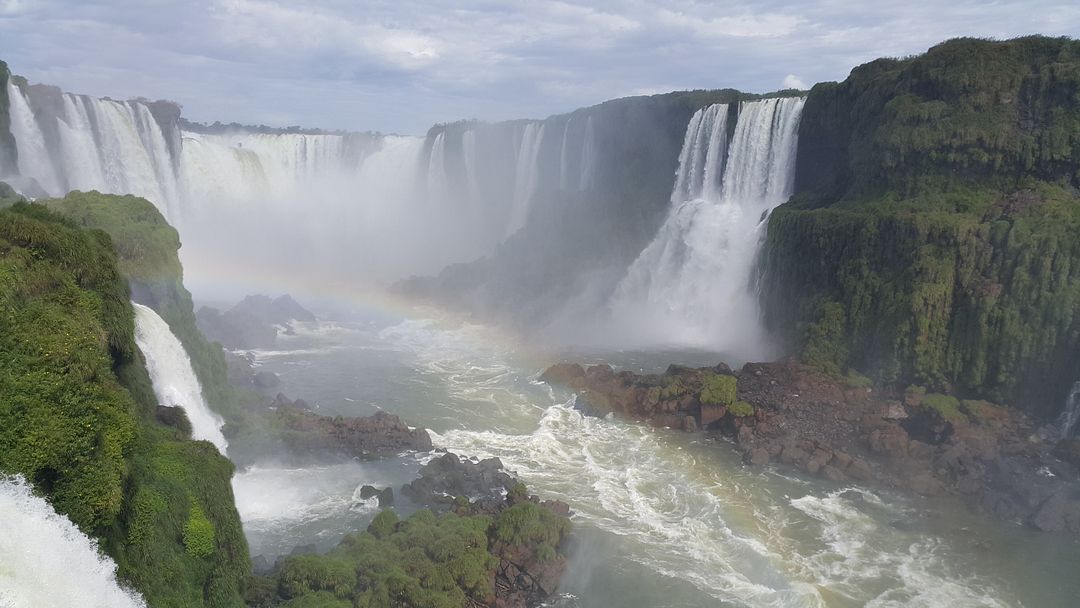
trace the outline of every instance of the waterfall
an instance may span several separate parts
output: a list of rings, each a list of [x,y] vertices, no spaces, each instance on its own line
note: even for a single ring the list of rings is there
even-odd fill
[[[588,190],[593,184],[593,175],[595,164],[595,156],[596,152],[595,135],[592,116],[589,116],[586,121],[580,161],[580,178],[578,186],[581,191]]]
[[[1073,434],[1080,419],[1080,381],[1073,384],[1069,395],[1066,401],[1065,407],[1058,419],[1059,436],[1060,440],[1069,439]]]
[[[569,170],[570,172],[568,153],[570,127],[574,117],[568,118],[564,127],[560,149],[560,170],[559,187],[562,191],[568,189],[569,183]]]
[[[750,287],[754,261],[762,236],[768,211],[786,200],[792,192],[797,131],[804,98],[783,98],[741,103],[730,142],[727,125],[729,106],[718,104],[698,111],[689,122],[680,157],[668,216],[655,237],[630,267],[612,297],[611,310],[614,320],[630,327],[646,341],[669,344],[688,344],[750,358],[768,357],[771,352]]]
[[[101,554],[95,542],[78,529],[69,519],[55,512],[46,500],[34,494],[29,484],[21,477],[0,476],[0,557],[0,606],[7,608],[22,608],[72,606],[84,608],[145,608],[145,602],[135,593],[120,586],[116,579],[116,563]]]
[[[445,197],[447,189],[447,179],[445,153],[445,130],[437,134],[432,144],[430,152],[427,175],[427,191],[430,199]]]
[[[544,123],[529,122],[523,126],[516,158],[514,189],[511,212],[505,236],[511,235],[523,227],[527,219],[532,198],[538,185],[539,173],[538,161],[540,148],[543,140],[544,130]]]
[[[202,389],[186,352],[165,321],[151,308],[133,302],[136,315],[136,342],[145,357],[147,368],[151,378],[155,395],[162,405],[182,407],[191,423],[193,439],[211,441],[223,455],[228,445],[221,431],[222,419],[208,407],[203,396]]]
[[[19,173],[24,176],[34,178],[45,192],[51,195],[58,195],[62,190],[59,180],[46,146],[44,135],[31,108],[30,103],[19,87],[9,80],[7,90],[10,106],[9,110],[11,127],[11,131],[17,143]]]
[[[478,166],[479,160],[477,147],[476,134],[474,130],[470,129],[463,133],[461,141],[463,162],[466,174],[466,183],[468,188],[467,197],[471,204],[475,204],[480,195],[480,190],[478,178]]]
[[[68,94],[63,96],[64,114],[58,121],[61,150],[63,155],[62,162],[67,172],[66,176],[69,189],[87,191],[93,190],[104,191],[108,190],[91,123],[85,100],[78,96]]]

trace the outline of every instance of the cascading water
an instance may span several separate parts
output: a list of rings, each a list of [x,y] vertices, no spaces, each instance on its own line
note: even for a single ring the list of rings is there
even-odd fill
[[[526,223],[532,198],[538,185],[539,175],[538,161],[540,148],[544,138],[544,124],[531,122],[524,125],[520,139],[517,156],[515,173],[514,192],[510,217],[505,235],[509,236],[518,231]]]
[[[171,331],[166,322],[151,308],[133,302],[136,315],[136,341],[146,360],[146,366],[151,378],[155,394],[159,402],[164,405],[182,407],[191,423],[193,439],[211,441],[223,455],[228,445],[221,431],[223,420],[208,407],[203,396],[202,389],[184,347]]]
[[[461,142],[463,163],[466,171],[466,181],[468,189],[467,197],[470,202],[474,203],[480,198],[480,190],[478,176],[478,163],[479,165],[476,135],[474,130],[471,129],[462,134],[462,138]]]
[[[698,111],[688,125],[672,197],[672,209],[657,235],[631,266],[612,298],[612,314],[617,323],[629,325],[646,342],[689,345],[726,352],[746,358],[768,357],[770,350],[750,287],[753,265],[768,211],[789,197],[793,186],[797,131],[804,98],[783,98],[741,103],[730,143],[727,126],[729,107],[717,104]]]
[[[430,153],[427,176],[427,186],[429,197],[435,197],[442,196],[446,193],[447,187],[447,179],[445,153],[445,132],[440,132],[434,139]]]
[[[135,593],[121,587],[116,580],[116,564],[110,559],[101,555],[95,542],[78,529],[69,519],[55,512],[49,502],[33,494],[31,486],[20,477],[0,476],[0,600],[3,608],[67,607],[94,608],[145,608],[145,602]]]
[[[34,178],[47,194],[57,194],[61,188],[56,172],[47,150],[43,133],[27,99],[20,88],[8,81],[7,92],[10,104],[10,115],[11,131],[17,142],[18,154],[18,168],[21,175]]]
[[[578,185],[579,190],[583,191],[587,190],[593,185],[596,149],[595,138],[595,133],[592,116],[587,117],[582,145],[580,165],[580,177]]]
[[[1059,436],[1061,440],[1069,439],[1073,434],[1080,419],[1080,380],[1072,385],[1072,387],[1063,411],[1058,420]]]

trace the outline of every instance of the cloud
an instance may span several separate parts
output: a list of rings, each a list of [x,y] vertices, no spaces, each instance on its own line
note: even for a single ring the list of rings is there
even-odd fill
[[[805,90],[809,89],[806,83],[794,74],[789,74],[784,77],[781,86],[782,89],[794,89]]]
[[[117,97],[143,96],[178,100],[192,119],[423,133],[433,123],[465,118],[498,119],[547,116],[622,95],[680,88],[735,88],[756,92],[844,78],[853,66],[877,57],[915,54],[944,39],[964,35],[1004,37],[1036,32],[1058,35],[1080,35],[1080,6],[1060,0],[1032,0],[1026,3],[959,0],[879,4],[838,0],[733,0],[719,4],[688,0],[568,0],[506,3],[487,0],[431,0],[421,3],[392,0],[214,0],[112,0],[106,3],[81,0],[0,0],[0,33],[5,43],[0,52],[15,72],[74,91]]]

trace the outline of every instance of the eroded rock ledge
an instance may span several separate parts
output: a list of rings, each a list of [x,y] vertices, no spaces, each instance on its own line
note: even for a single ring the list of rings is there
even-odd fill
[[[574,389],[584,412],[602,415],[609,412],[652,425],[693,431],[702,430],[732,438],[750,466],[777,463],[838,482],[853,481],[896,488],[928,496],[950,494],[960,496],[979,510],[1003,519],[1022,521],[1045,531],[1080,533],[1080,494],[1079,451],[1075,444],[1056,444],[1022,413],[983,401],[962,401],[946,395],[928,395],[914,388],[902,394],[878,391],[862,379],[837,379],[794,362],[748,364],[736,373],[725,365],[696,369],[672,366],[663,374],[644,375],[614,371],[607,365],[558,364],[545,371],[542,380]]]

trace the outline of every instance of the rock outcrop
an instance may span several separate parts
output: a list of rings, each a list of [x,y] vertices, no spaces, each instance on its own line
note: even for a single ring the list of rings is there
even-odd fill
[[[420,471],[417,479],[402,487],[402,493],[415,502],[442,512],[453,512],[460,516],[488,516],[494,519],[493,529],[489,534],[489,550],[499,563],[492,573],[494,597],[486,604],[500,608],[524,608],[537,605],[546,600],[554,593],[566,568],[566,556],[561,552],[569,530],[569,505],[560,501],[542,501],[537,497],[528,495],[526,487],[503,469],[503,465],[498,458],[479,460],[462,458],[452,453],[446,453],[425,465]]]
[[[411,428],[397,416],[381,411],[366,417],[322,416],[309,409],[307,403],[302,400],[291,401],[279,392],[270,406],[271,410],[267,415],[271,425],[278,433],[286,448],[296,456],[316,459],[332,455],[368,459],[395,455],[403,451],[429,451],[433,449],[430,437],[424,429]]]
[[[887,486],[923,495],[955,494],[983,512],[1011,521],[1024,521],[1043,530],[1080,533],[1080,475],[1072,442],[1057,445],[1021,412],[983,401],[968,401],[913,390],[901,395],[878,391],[864,383],[839,379],[791,361],[776,363],[749,363],[736,373],[723,366],[698,369],[673,367],[661,375],[641,375],[614,371],[606,364],[584,368],[573,363],[549,367],[541,379],[575,389],[586,413],[603,414],[610,412],[650,424],[694,431],[702,428],[732,438],[750,466],[773,463],[837,482],[854,482]]]
[[[263,295],[250,295],[227,311],[207,306],[201,307],[196,314],[199,330],[211,340],[218,342],[228,349],[269,349],[275,346],[279,328],[284,327],[288,332],[291,321],[312,322],[316,321],[316,317],[300,305],[288,294],[273,298]]]

